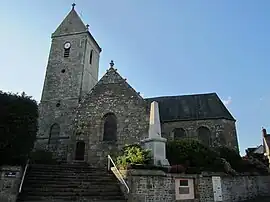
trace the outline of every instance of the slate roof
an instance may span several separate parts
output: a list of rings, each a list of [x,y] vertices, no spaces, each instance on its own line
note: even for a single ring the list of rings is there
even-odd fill
[[[159,104],[161,121],[166,122],[170,121],[189,120],[194,120],[217,119],[224,119],[236,121],[234,118],[222,102],[216,93],[208,93],[206,94],[195,94],[191,95],[173,96],[159,97],[147,98],[145,99],[149,107],[152,101],[157,101]]]

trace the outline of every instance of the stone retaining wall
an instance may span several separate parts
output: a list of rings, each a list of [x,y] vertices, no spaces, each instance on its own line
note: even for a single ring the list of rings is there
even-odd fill
[[[16,200],[18,192],[21,179],[22,172],[22,168],[18,166],[3,166],[1,167],[0,168],[0,201],[3,202],[16,202]]]
[[[137,201],[146,202],[172,202],[176,201],[189,202],[214,202],[216,198],[216,201],[233,202],[241,201],[253,198],[257,196],[270,196],[270,176],[230,176],[223,174],[205,173],[201,175],[175,174],[169,174],[156,170],[132,170],[124,171],[122,170],[121,172],[128,184],[131,191],[127,196],[129,202],[139,202]],[[180,188],[175,186],[176,179],[193,179],[194,199],[183,200],[176,200],[177,195],[176,190]],[[220,179],[221,194],[219,200],[216,193],[214,198],[213,181],[212,176],[218,176]],[[124,186],[122,190],[126,190]]]
[[[270,176],[238,176],[236,177],[223,177],[222,180],[222,185],[223,201],[226,202],[235,202],[253,198],[257,196],[270,196]]]

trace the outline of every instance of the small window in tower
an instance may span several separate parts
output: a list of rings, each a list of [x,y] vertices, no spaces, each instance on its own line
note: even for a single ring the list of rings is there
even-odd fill
[[[91,50],[90,54],[89,63],[92,64],[93,54],[93,50]]]
[[[70,48],[66,49],[64,49],[64,57],[69,57],[70,52]]]
[[[64,45],[64,57],[69,57],[71,45],[70,42],[66,42]]]

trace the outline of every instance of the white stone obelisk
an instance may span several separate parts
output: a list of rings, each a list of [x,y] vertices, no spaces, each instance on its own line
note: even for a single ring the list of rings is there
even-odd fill
[[[167,139],[161,137],[161,128],[159,112],[159,107],[157,102],[154,100],[151,104],[150,112],[149,131],[149,137],[146,139],[142,140],[142,144],[143,143],[145,148],[151,150],[151,152],[154,162],[155,165],[164,166],[169,166],[169,162],[166,158],[166,145]]]

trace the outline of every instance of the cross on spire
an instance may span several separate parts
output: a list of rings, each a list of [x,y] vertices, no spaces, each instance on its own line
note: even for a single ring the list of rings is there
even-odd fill
[[[114,62],[115,61],[111,60],[110,65],[111,68],[115,67],[114,66]]]
[[[76,5],[74,2],[72,5],[72,9],[74,9]]]

